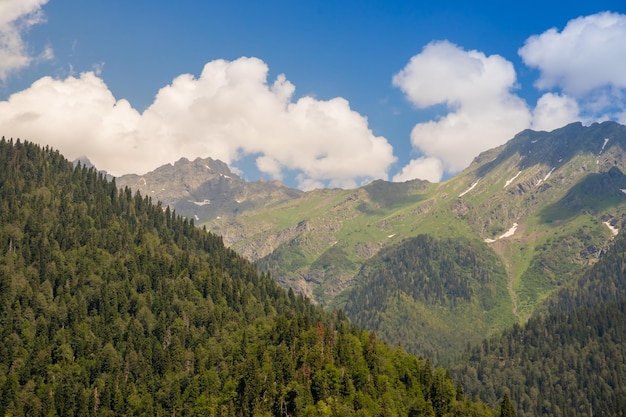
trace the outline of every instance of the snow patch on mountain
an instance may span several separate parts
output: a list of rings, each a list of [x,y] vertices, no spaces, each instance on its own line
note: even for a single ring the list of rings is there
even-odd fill
[[[537,182],[536,186],[540,186],[543,183],[547,181],[555,169],[555,167],[553,167],[546,175],[545,177]]]
[[[211,204],[211,201],[208,199],[206,199],[200,202],[194,201],[189,200],[189,201],[198,206],[202,206],[206,205]]]
[[[519,225],[515,222],[512,227],[498,238],[499,239],[501,239],[513,236],[515,233]]]
[[[506,182],[503,188],[505,188],[509,185],[516,179],[518,178],[518,177],[522,172],[523,171],[519,171],[515,176],[508,180]]]
[[[519,225],[516,221],[511,228],[501,235],[495,239],[489,239],[491,238],[484,239],[484,242],[488,243],[492,243],[497,241],[498,240],[510,237],[514,235]]]
[[[469,192],[476,187],[477,184],[479,183],[480,179],[478,179],[467,189],[461,193],[460,192],[459,197],[461,197],[468,193]]]
[[[599,156],[600,156],[605,148],[605,147],[609,141],[609,138],[605,138],[604,141],[604,142],[598,155]]]
[[[602,223],[605,224],[611,231],[614,237],[615,236],[619,233],[619,230],[615,227],[611,225],[609,221],[606,221]]]

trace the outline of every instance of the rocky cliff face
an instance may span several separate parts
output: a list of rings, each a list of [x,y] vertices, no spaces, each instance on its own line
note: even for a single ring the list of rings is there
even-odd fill
[[[165,206],[169,206],[179,214],[193,219],[197,225],[225,216],[235,216],[246,211],[257,209],[266,205],[298,198],[303,192],[285,186],[278,182],[269,182],[265,181],[247,182],[232,172],[226,164],[219,160],[197,158],[193,162],[183,158],[173,165],[168,164],[144,175],[126,175],[115,179],[119,187],[128,187],[161,202]]]

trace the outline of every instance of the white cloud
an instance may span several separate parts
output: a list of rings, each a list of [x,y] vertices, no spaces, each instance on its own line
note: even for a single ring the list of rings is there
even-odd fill
[[[282,174],[282,169],[280,163],[275,159],[270,156],[263,155],[256,158],[256,164],[259,171],[266,173],[274,178],[281,178]]]
[[[295,87],[283,74],[268,83],[266,63],[256,58],[241,58],[231,62],[220,60],[209,62],[198,77],[185,73],[161,89],[150,107],[141,114],[125,100],[117,100],[100,77],[103,63],[94,65],[94,71],[62,79],[44,77],[0,104],[0,134],[51,144],[70,158],[86,155],[100,168],[115,174],[141,173],[183,157],[211,156],[232,164],[251,154],[259,170],[276,180],[292,174],[302,190],[324,186],[353,187],[376,178],[387,178],[387,170],[395,160],[392,147],[384,137],[376,137],[369,128],[367,118],[352,110],[346,99],[319,100],[313,97],[294,98]],[[540,70],[536,88],[546,90],[533,110],[516,93],[516,74],[512,64],[503,57],[465,49],[446,41],[431,42],[393,77],[393,84],[401,89],[417,109],[440,105],[448,110],[440,118],[416,124],[411,133],[411,142],[420,155],[394,176],[394,182],[418,178],[437,181],[466,167],[479,152],[503,144],[522,129],[551,130],[581,118],[585,122],[607,119],[626,121],[626,15],[607,12],[571,20],[562,31],[552,29],[528,39],[518,53],[527,65]],[[48,0],[0,0],[0,82],[35,60],[51,59],[54,55],[51,48],[47,48],[35,58],[29,56],[21,35],[31,26],[42,21],[41,8]]]
[[[558,89],[577,100],[583,113],[589,118],[612,118],[614,113],[619,113],[626,103],[624,96],[626,85],[626,15],[606,12],[570,20],[561,32],[553,28],[541,34],[528,38],[519,53],[526,65],[540,70],[540,76],[536,84],[537,88],[545,90]]]
[[[579,121],[579,107],[577,102],[573,98],[563,95],[551,93],[545,93],[538,101],[533,113],[532,129],[540,131],[550,131],[564,126],[575,121]]]
[[[51,146],[62,151],[68,159],[87,155],[97,163],[102,163],[109,160],[126,162],[139,156],[133,150],[139,146],[136,129],[141,117],[125,99],[117,102],[102,80],[91,73],[84,73],[78,78],[70,77],[64,80],[56,80],[49,77],[44,77],[33,83],[31,87],[9,97],[8,101],[0,102],[0,131],[7,137],[20,138]]]
[[[450,112],[437,120],[417,124],[410,135],[412,143],[427,159],[436,158],[440,160],[446,173],[455,173],[466,167],[477,154],[484,150],[500,145],[531,124],[531,115],[526,103],[510,91],[515,87],[516,75],[511,63],[498,55],[487,56],[481,52],[473,50],[467,51],[447,41],[429,43],[421,53],[413,57],[404,69],[393,77],[393,83],[403,91],[415,106],[422,108],[444,103]],[[429,178],[442,177],[435,164],[430,164],[432,171],[427,174]],[[406,168],[406,172],[413,172],[414,165]]]
[[[263,61],[253,58],[241,58],[231,62],[220,60],[207,63],[198,79],[189,74],[181,75],[159,91],[152,105],[141,115],[125,100],[116,100],[102,79],[90,72],[60,80],[44,77],[25,90],[14,94],[6,102],[0,102],[0,130],[6,136],[17,137],[53,146],[70,158],[87,155],[97,167],[117,175],[131,172],[142,173],[183,157],[211,156],[230,164],[247,155],[257,155],[257,168],[278,180],[286,170],[298,172],[297,178],[302,188],[324,185],[330,186],[353,187],[371,179],[387,178],[387,169],[395,160],[392,147],[384,137],[375,137],[368,127],[367,119],[351,109],[347,101],[340,98],[324,101],[306,97],[293,101],[294,86],[281,74],[271,86],[267,82],[268,69]]]
[[[518,52],[528,66],[537,68],[542,72],[536,86],[541,89],[560,87],[565,91],[576,96],[586,94],[596,88],[611,85],[621,88],[626,88],[626,41],[626,15],[606,12],[571,20],[561,32],[553,28],[540,35],[536,35],[527,39],[524,46]]]
[[[29,29],[30,27],[43,21],[43,15],[40,8],[49,0],[2,0],[0,3],[0,81],[5,81],[10,74],[29,65],[33,58],[29,54],[22,38],[23,33]],[[47,47],[39,59],[49,59],[52,55],[52,49]]]
[[[454,173],[466,167],[474,156],[483,150],[502,144],[518,132],[528,127],[538,130],[552,130],[577,120],[587,123],[610,119],[624,123],[626,119],[626,21],[626,15],[605,12],[571,20],[561,32],[554,28],[539,35],[529,37],[519,52],[525,64],[539,70],[540,75],[535,87],[548,91],[541,96],[531,114],[526,103],[514,93],[516,75],[511,63],[497,55],[488,56],[478,51],[467,51],[446,41],[434,42],[427,45],[420,54],[413,57],[404,69],[394,76],[393,81],[416,107],[421,108],[442,104],[447,107],[448,113],[439,119],[417,124],[411,134],[412,145],[426,158],[437,158],[442,161],[444,172]],[[431,165],[432,171],[424,171],[424,162],[419,160],[410,163],[396,178],[407,179],[412,175],[434,178],[440,174],[436,164]]]
[[[443,165],[440,159],[431,157],[429,158],[422,157],[410,161],[401,171],[401,172],[393,177],[393,182],[401,182],[411,180],[417,178],[427,180],[431,182],[439,182],[443,174]]]

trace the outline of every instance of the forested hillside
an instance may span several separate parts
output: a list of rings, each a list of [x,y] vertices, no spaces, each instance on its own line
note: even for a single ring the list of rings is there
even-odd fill
[[[626,414],[626,236],[621,232],[614,241],[611,248],[594,267],[575,282],[570,284],[550,298],[545,307],[523,326],[516,326],[501,337],[485,341],[478,347],[468,352],[469,365],[465,363],[458,366],[455,372],[469,391],[489,402],[494,402],[507,391],[522,416],[622,416]]]
[[[357,324],[377,332],[381,338],[395,344],[401,344],[409,351],[422,353],[439,362],[447,362],[466,347],[468,343],[477,344],[482,340],[489,329],[503,329],[511,326],[517,321],[512,312],[511,300],[506,289],[508,279],[505,267],[493,251],[483,243],[461,237],[457,238],[438,239],[428,235],[419,235],[394,246],[386,248],[366,262],[356,278],[357,282],[347,296],[346,313]]]
[[[232,215],[227,213],[206,224],[207,228],[224,236],[224,241],[253,260],[282,285],[304,294],[327,308],[344,307],[350,319],[376,331],[379,337],[435,360],[454,357],[463,343],[481,342],[516,322],[523,323],[555,292],[577,280],[582,270],[590,268],[606,250],[626,213],[626,126],[610,121],[584,126],[580,123],[573,123],[550,132],[526,130],[516,135],[505,144],[482,153],[462,172],[437,185],[417,180],[400,183],[376,181],[353,190],[326,189],[307,192],[300,197]],[[409,248],[421,234],[431,236],[428,246],[437,245],[431,265]],[[470,266],[472,260],[456,259],[456,246],[464,246],[460,252],[473,252],[478,265]],[[474,273],[481,270],[494,272],[488,282]],[[416,286],[436,293],[425,297]],[[471,288],[473,295],[468,297],[463,286]]]
[[[281,289],[268,275],[256,273],[255,266],[224,247],[220,238],[195,227],[194,223],[127,189],[120,190],[93,169],[79,165],[75,168],[59,153],[26,142],[0,141],[0,389],[0,415],[25,416],[100,416],[123,415],[166,416],[364,416],[451,415],[490,416],[493,412],[483,404],[469,401],[443,368],[432,369],[429,361],[416,358],[380,342],[375,336],[350,325],[341,313],[329,314],[302,297]]]

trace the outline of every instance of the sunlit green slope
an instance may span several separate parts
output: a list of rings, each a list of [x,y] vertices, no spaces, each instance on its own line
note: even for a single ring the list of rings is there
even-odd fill
[[[550,293],[596,261],[598,253],[608,244],[626,208],[626,181],[621,172],[625,171],[626,127],[615,123],[608,122],[585,127],[576,123],[551,132],[523,131],[505,145],[480,154],[466,170],[440,185],[417,180],[404,183],[375,182],[354,190],[316,190],[286,202],[232,216],[224,216],[208,223],[206,227],[223,235],[226,242],[270,272],[277,281],[308,295],[321,304],[341,307],[349,299],[353,285],[363,279],[359,271],[383,249],[401,244],[405,240],[425,233],[436,239],[464,239],[470,246],[481,245],[497,255],[507,277],[492,295],[494,299],[481,301],[509,309],[507,315],[492,321],[482,319],[480,309],[471,314],[484,337],[511,320],[523,322]],[[430,311],[432,306],[418,302],[419,309]],[[399,300],[395,309],[401,310],[407,306]],[[455,318],[453,314],[442,319],[447,323]]]

